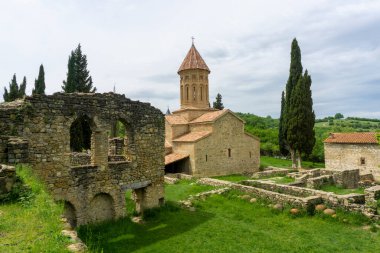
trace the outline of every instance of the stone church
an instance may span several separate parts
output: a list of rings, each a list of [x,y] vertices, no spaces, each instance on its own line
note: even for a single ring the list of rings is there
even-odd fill
[[[210,108],[209,93],[209,82],[208,77],[210,70],[193,44],[178,71],[180,78],[180,109],[175,111],[171,114],[165,115],[165,169],[166,173],[184,173],[199,177],[234,174],[251,173],[258,170],[260,162],[260,142],[258,138],[249,134],[244,131],[244,121],[228,109],[220,110]]]

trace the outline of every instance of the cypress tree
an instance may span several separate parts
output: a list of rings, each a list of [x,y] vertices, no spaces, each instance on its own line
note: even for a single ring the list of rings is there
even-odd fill
[[[26,85],[27,83],[25,75],[22,82],[20,85],[20,87],[18,93],[18,98],[23,98],[25,95]]]
[[[77,48],[73,51],[72,51],[68,61],[68,66],[67,79],[63,83],[62,90],[67,93],[77,92],[92,93],[96,91],[96,89],[93,85],[92,78],[89,74],[89,72],[87,69],[87,59],[86,55],[82,54],[81,45],[79,44]]]
[[[214,102],[213,103],[213,108],[216,109],[223,110],[224,108],[224,106],[222,102],[222,98],[221,94],[218,93],[216,97],[216,101]]]
[[[301,52],[296,38],[294,38],[291,45],[291,58],[289,74],[288,80],[286,85],[285,104],[285,115],[283,119],[284,122],[282,128],[283,136],[288,136],[288,131],[289,125],[288,121],[289,117],[288,115],[290,111],[292,106],[291,101],[293,91],[295,87],[298,82],[298,80],[302,74],[303,69],[301,61]],[[296,156],[295,151],[289,143],[287,139],[285,145],[287,147],[291,155],[292,163],[292,168],[296,168]]]
[[[281,110],[279,122],[279,135],[278,133],[279,141],[279,149],[281,154],[285,156],[286,156],[290,153],[289,152],[286,145],[286,141],[285,126],[284,127],[285,121],[285,94],[283,90],[281,98]]]
[[[5,102],[10,102],[15,100],[19,98],[22,98],[25,94],[26,79],[24,76],[24,81],[22,85],[22,90],[20,86],[20,90],[18,84],[18,82],[17,84],[16,74],[14,74],[10,83],[9,84],[9,92],[5,86],[4,88],[4,92],[3,97]],[[25,86],[24,84],[25,82]]]
[[[311,78],[306,70],[304,76],[301,75],[293,91],[293,94],[290,101],[291,107],[288,113],[288,125],[287,138],[288,144],[290,148],[297,151],[298,155],[298,167],[301,168],[301,153],[307,154],[311,153],[315,143],[315,135],[314,128],[315,116],[314,112],[312,108],[311,86]]]
[[[32,95],[39,94],[45,94],[45,80],[44,75],[45,77],[44,68],[42,64],[41,64],[39,68],[39,72],[38,77],[39,78],[35,79],[35,85],[33,90],[32,91]]]

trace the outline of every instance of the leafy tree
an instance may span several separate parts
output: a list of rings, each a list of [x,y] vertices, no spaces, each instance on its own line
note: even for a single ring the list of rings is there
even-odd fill
[[[224,108],[224,106],[222,102],[222,98],[221,94],[218,93],[216,97],[216,101],[214,102],[213,103],[213,108],[216,109],[223,110]]]
[[[5,86],[4,88],[4,92],[3,97],[5,102],[10,102],[22,97],[25,96],[26,83],[26,79],[25,76],[22,83],[19,88],[19,86],[17,82],[16,75],[15,73],[10,83],[9,84],[9,92],[8,90]]]
[[[301,154],[311,154],[312,151],[315,144],[315,135],[314,128],[315,116],[314,112],[312,108],[313,103],[311,93],[311,78],[307,70],[306,70],[303,76],[300,77],[297,84],[294,89],[292,97],[290,102],[291,106],[288,113],[288,124],[287,141],[290,148],[298,152],[298,167],[301,167]]]
[[[45,94],[45,77],[44,68],[42,64],[41,64],[39,68],[39,72],[38,77],[39,78],[35,79],[35,85],[33,91],[32,89],[32,93],[33,95],[38,94]]]
[[[289,152],[286,145],[285,119],[285,94],[283,90],[281,98],[281,110],[279,122],[279,131],[278,135],[279,149],[281,154],[285,156],[286,156],[290,153]]]
[[[336,119],[343,119],[344,118],[343,114],[339,113],[336,113],[334,117]]]
[[[289,125],[288,121],[289,117],[288,115],[290,112],[292,106],[291,101],[293,91],[299,79],[302,75],[303,68],[301,61],[301,52],[296,38],[294,38],[292,42],[291,49],[291,58],[289,74],[288,80],[286,84],[285,105],[284,113],[282,113],[283,120],[282,131],[282,136],[288,136],[288,131]],[[286,141],[285,145],[288,149],[291,155],[292,163],[292,167],[296,169],[296,156],[295,151]]]
[[[79,44],[77,48],[73,51],[72,51],[68,61],[68,66],[67,79],[63,81],[62,90],[67,93],[77,92],[92,93],[96,91],[96,89],[93,85],[92,77],[89,75],[89,71],[87,69],[87,59],[86,55],[82,54],[81,45]]]

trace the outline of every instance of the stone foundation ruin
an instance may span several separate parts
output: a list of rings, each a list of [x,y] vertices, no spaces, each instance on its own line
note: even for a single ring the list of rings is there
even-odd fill
[[[10,164],[25,163],[29,164],[46,185],[57,201],[63,201],[65,206],[65,215],[72,225],[79,225],[97,221],[122,217],[125,213],[125,190],[132,189],[137,211],[157,206],[163,202],[164,192],[164,118],[161,112],[148,104],[129,100],[125,96],[112,93],[98,94],[73,93],[69,94],[56,93],[52,95],[37,95],[12,102],[0,104],[0,164]],[[79,123],[86,129],[82,132],[88,148],[74,153],[71,144],[76,137],[71,130],[72,126]],[[123,125],[123,137],[116,137],[115,126],[118,122]]]

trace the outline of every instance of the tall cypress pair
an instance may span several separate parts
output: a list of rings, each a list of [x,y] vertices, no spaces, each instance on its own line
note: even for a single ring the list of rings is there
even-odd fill
[[[290,153],[292,160],[292,168],[297,168],[296,159],[298,157],[298,167],[301,168],[301,155],[311,153],[315,143],[315,134],[314,129],[315,115],[312,107],[313,105],[311,87],[311,78],[307,70],[302,74],[303,70],[301,60],[301,52],[296,39],[294,39],[291,48],[291,60],[289,77],[286,86],[286,93],[282,92],[281,105],[281,110],[279,130],[279,140],[280,150],[283,155],[287,155]]]

